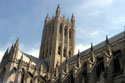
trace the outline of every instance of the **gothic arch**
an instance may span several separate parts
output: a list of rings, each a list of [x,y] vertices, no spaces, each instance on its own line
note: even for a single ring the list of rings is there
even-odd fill
[[[19,77],[18,75],[19,78],[17,79],[20,79],[20,83],[24,83],[25,77],[25,69],[23,67],[22,69],[19,73]]]
[[[29,72],[27,72],[25,78],[25,82],[28,83],[32,83],[33,75]]]
[[[97,59],[97,61],[95,70],[96,74],[97,81],[100,80],[101,73],[104,72],[104,58],[102,57],[97,57],[96,61]]]
[[[82,68],[83,72],[82,70],[82,75],[85,79],[87,76],[87,62],[84,62],[83,66],[82,64]]]
[[[61,35],[62,33],[63,27],[61,23],[60,26],[59,31]]]
[[[117,50],[117,51],[113,53],[114,58],[113,56],[113,63],[112,61],[113,65],[113,71],[114,73],[113,72],[114,76],[122,73],[123,71],[122,70],[123,68],[121,56],[122,56],[122,52],[119,50]]]
[[[59,45],[58,48],[58,55],[61,55],[61,45]]]
[[[72,31],[73,30],[69,29],[69,39],[72,39]]]
[[[12,76],[10,75],[14,73],[18,70],[17,69],[15,66],[10,72],[9,76]]]
[[[13,77],[10,82],[11,83],[12,83],[16,80],[15,79],[17,68],[15,66],[10,72],[8,77]]]

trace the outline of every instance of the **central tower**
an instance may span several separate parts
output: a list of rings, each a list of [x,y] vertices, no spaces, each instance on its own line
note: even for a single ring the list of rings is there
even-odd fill
[[[47,15],[45,19],[43,31],[42,35],[42,39],[41,44],[39,58],[42,60],[47,61],[47,62],[49,66],[49,71],[52,72],[53,72],[55,67],[57,66],[66,59],[67,59],[72,56],[74,55],[75,43],[75,19],[73,13],[71,19],[72,20],[66,19],[65,19],[64,15],[62,18],[60,15],[60,7],[59,4],[56,10],[56,15],[54,16],[52,16],[51,20]]]

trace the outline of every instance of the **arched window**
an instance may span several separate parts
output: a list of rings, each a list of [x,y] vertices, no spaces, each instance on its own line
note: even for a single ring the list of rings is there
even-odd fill
[[[65,35],[66,37],[67,34],[67,30],[65,26],[64,36]]]
[[[85,62],[83,66],[83,70],[82,75],[84,78],[87,77],[87,63]]]
[[[70,75],[70,79],[69,77],[70,83],[74,83],[73,72],[73,70],[71,70]]]
[[[21,79],[21,83],[24,83],[24,74],[23,72]]]
[[[64,49],[64,51],[63,56],[66,57],[66,49]]]
[[[26,70],[22,69],[22,74],[21,79],[21,83],[24,83],[24,77],[25,71]]]
[[[54,25],[53,23],[52,30],[52,35],[54,32]]]
[[[62,32],[62,23],[60,26],[60,35]]]
[[[58,50],[58,54],[61,55],[61,47],[59,45]]]
[[[102,71],[103,73],[104,71],[104,62],[103,57],[99,57],[98,59],[97,57],[97,64],[96,73],[97,77],[100,77]]]
[[[104,62],[100,62],[97,67],[96,73],[98,78],[99,76],[100,78],[101,72],[105,71],[104,70]]]
[[[71,34],[72,36],[71,31],[71,30],[69,30],[69,39],[71,39]]]
[[[31,78],[30,83],[32,83],[32,79]]]
[[[114,58],[113,65],[114,73],[120,72],[122,68],[121,68],[120,64],[121,65],[120,63],[121,59],[120,61],[122,54],[120,50],[117,51],[113,53]]]
[[[69,51],[69,57],[71,57],[71,51]]]
[[[114,66],[113,70],[114,68],[114,72],[119,72],[121,70],[120,66],[119,57],[117,56],[114,60],[113,64]]]

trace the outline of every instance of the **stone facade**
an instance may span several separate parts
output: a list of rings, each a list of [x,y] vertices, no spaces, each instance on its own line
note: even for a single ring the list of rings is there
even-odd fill
[[[34,57],[19,50],[19,39],[13,44],[12,45],[10,49],[8,48],[5,53],[2,59],[0,66],[0,83],[125,83],[125,32],[122,32],[110,38],[109,39],[106,35],[106,41],[104,41],[94,46],[92,43],[90,48],[82,52],[78,51],[78,54],[74,55],[75,43],[75,19],[73,13],[71,19],[72,20],[66,19],[65,19],[64,15],[62,18],[60,15],[60,9],[59,4],[56,11],[56,15],[51,18],[47,15],[45,19],[43,32],[42,37],[42,39],[40,49],[39,58]]]

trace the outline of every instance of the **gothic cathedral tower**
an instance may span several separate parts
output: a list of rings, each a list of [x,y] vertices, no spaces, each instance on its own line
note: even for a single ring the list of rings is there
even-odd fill
[[[43,30],[42,37],[41,45],[40,50],[39,58],[42,60],[47,61],[47,62],[49,66],[49,71],[52,72],[54,71],[55,67],[60,65],[60,63],[72,56],[74,55],[75,43],[75,19],[73,14],[72,13],[71,22],[69,19],[65,19],[64,15],[62,18],[60,15],[60,6],[58,5],[56,12],[56,16],[53,16],[51,20],[48,16],[48,15],[46,16]]]

